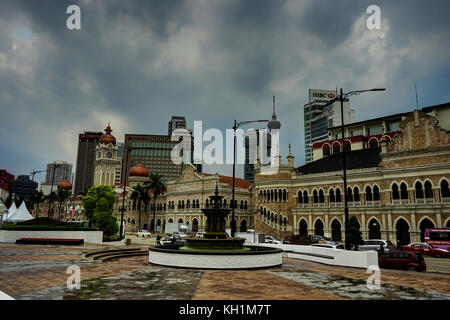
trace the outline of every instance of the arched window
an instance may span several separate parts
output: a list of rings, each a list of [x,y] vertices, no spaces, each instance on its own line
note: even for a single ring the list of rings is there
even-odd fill
[[[401,199],[408,199],[408,194],[407,187],[406,183],[403,182],[400,187],[400,193]]]
[[[263,207],[260,207],[260,214],[263,215]]]
[[[317,190],[314,190],[313,193],[313,203],[318,203],[319,200]]]
[[[243,200],[241,200],[240,203],[240,209],[243,209]]]
[[[338,187],[336,190],[336,201],[337,203],[341,203],[342,202],[341,191]]]
[[[278,191],[278,197],[279,201],[282,201],[282,191],[280,188]]]
[[[353,197],[352,190],[349,186],[347,189],[347,201],[349,202],[353,202]]]
[[[345,152],[350,152],[351,150],[351,143],[349,141],[345,141],[344,144],[344,148]]]
[[[248,206],[248,205],[247,201],[244,201],[244,209],[247,210]]]
[[[359,188],[355,186],[353,190],[353,197],[355,202],[359,202],[360,200]]]
[[[304,204],[308,204],[309,203],[308,196],[308,191],[306,190],[304,190],[303,195],[303,202]]]
[[[325,202],[324,197],[324,191],[321,189],[320,188],[319,195],[319,203],[323,203]]]
[[[440,183],[441,190],[441,194],[442,198],[450,198],[450,191],[449,184],[447,180],[442,180],[441,185]]]
[[[433,197],[433,193],[432,186],[430,182],[431,181],[426,181],[424,185],[425,189],[425,198],[430,199],[434,198]]]
[[[374,148],[378,148],[379,146],[379,144],[377,140],[376,139],[372,139],[371,141],[370,139],[369,146],[370,149]]]
[[[206,199],[205,204],[206,208],[210,207],[209,206],[209,201],[210,200]]]
[[[424,194],[422,184],[421,182],[417,181],[415,185],[415,193],[416,199],[422,199],[424,198]]]
[[[297,198],[298,204],[302,204],[303,203],[303,199],[302,192],[300,189],[297,194]]]
[[[376,184],[373,188],[373,199],[374,201],[378,201],[380,200],[380,196],[379,189],[377,185]]]
[[[329,194],[329,202],[332,203],[336,202],[336,199],[334,189],[330,189]]]
[[[324,145],[322,149],[323,151],[323,155],[324,157],[330,155],[330,149],[329,145]]]
[[[400,195],[398,186],[395,182],[392,186],[392,198],[393,200],[397,200],[400,199]]]
[[[335,145],[334,143],[332,147],[333,153],[334,154],[339,153],[342,151],[340,150],[341,148],[339,143],[335,143]]]
[[[274,191],[274,200],[275,202],[278,201],[278,193],[276,189]]]
[[[283,191],[283,201],[287,201],[287,192],[285,188]]]
[[[187,200],[186,204],[186,208],[189,209],[190,207],[190,200]]]
[[[373,199],[372,194],[372,190],[370,186],[366,186],[365,191],[365,197],[366,201],[372,201]]]

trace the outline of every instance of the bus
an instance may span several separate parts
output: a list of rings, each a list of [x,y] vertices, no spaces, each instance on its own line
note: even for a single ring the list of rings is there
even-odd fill
[[[426,243],[432,246],[450,251],[450,227],[446,227],[444,228],[436,228],[426,229],[425,231],[424,238]]]

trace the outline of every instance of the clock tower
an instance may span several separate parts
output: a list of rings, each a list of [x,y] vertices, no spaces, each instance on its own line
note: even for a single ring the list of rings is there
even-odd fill
[[[116,168],[120,166],[120,161],[117,156],[118,152],[118,148],[116,145],[116,141],[115,137],[111,133],[112,131],[109,123],[105,130],[106,133],[99,138],[98,143],[96,147],[96,157],[94,165],[94,185],[106,185],[113,186],[115,181]]]

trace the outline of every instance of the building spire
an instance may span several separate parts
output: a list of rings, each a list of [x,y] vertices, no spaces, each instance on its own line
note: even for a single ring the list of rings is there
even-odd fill
[[[275,93],[273,93],[273,109],[272,120],[268,123],[269,130],[276,129],[280,129],[281,125],[280,121],[277,120],[277,117],[275,111]]]

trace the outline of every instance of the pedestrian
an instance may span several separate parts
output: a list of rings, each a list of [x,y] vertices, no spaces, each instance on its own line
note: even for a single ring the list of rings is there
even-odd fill
[[[159,246],[161,243],[160,244],[161,236],[158,234],[156,238],[157,245]]]

